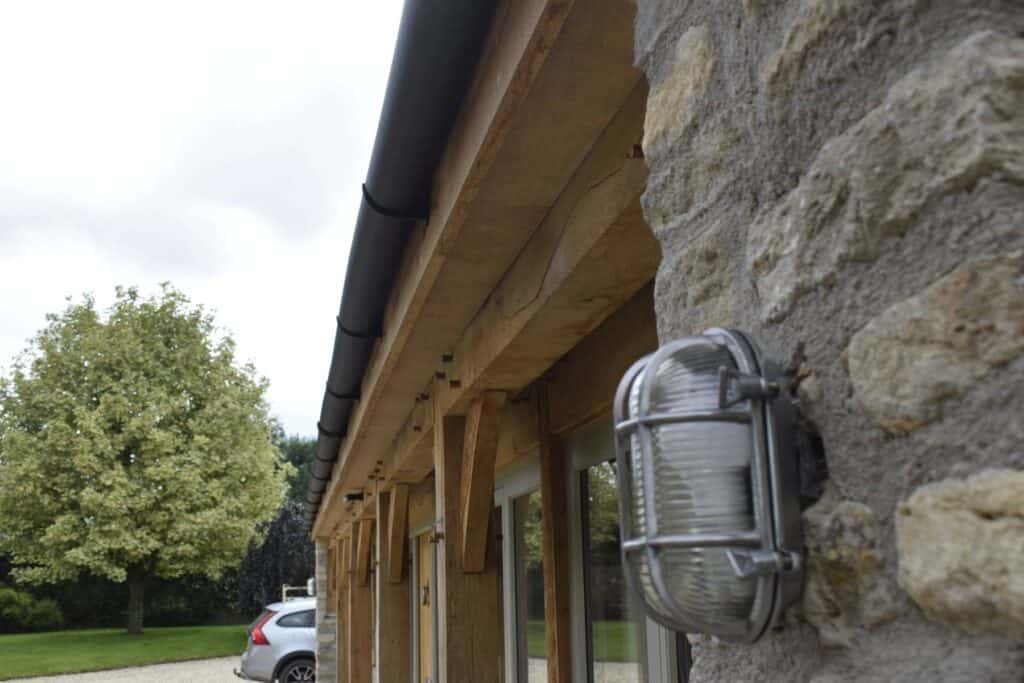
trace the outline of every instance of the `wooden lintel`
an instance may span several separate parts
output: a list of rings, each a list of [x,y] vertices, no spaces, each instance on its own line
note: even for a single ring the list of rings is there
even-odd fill
[[[360,586],[369,586],[370,547],[372,543],[373,521],[365,519],[358,522],[358,536],[356,550],[356,562],[354,568],[354,583]]]
[[[661,251],[642,216],[638,198],[646,184],[647,169],[643,159],[630,153],[642,136],[647,86],[638,84],[608,127],[601,134],[564,191],[481,310],[462,334],[448,372],[458,376],[459,383],[439,382],[421,399],[422,411],[459,414],[468,411],[471,398],[487,390],[524,388],[634,297],[641,296],[641,315],[631,317],[646,324],[641,330],[625,332],[645,345],[653,328],[653,316],[642,318],[651,309],[650,294],[640,295],[654,276]],[[394,441],[384,473],[385,481],[422,478],[430,465],[421,448],[431,440],[426,421],[409,420]],[[598,397],[601,407],[578,406],[571,412],[593,416],[609,404],[614,385],[607,397]],[[555,432],[579,415],[570,415],[564,420],[553,418]],[[604,391],[604,382],[588,381],[585,385]],[[602,381],[608,372],[598,372],[593,377]],[[579,402],[575,389],[565,393]],[[624,353],[631,353],[637,344],[631,343]],[[616,360],[623,354],[611,352]]]
[[[417,396],[413,410],[399,432],[384,459],[382,478],[385,483],[416,483],[422,480],[433,468],[431,445],[432,441],[434,393],[426,389]]]
[[[461,522],[460,537],[463,572],[482,572],[485,568],[488,531],[494,505],[494,476],[501,410],[506,400],[506,393],[491,391],[482,394],[472,401],[467,414],[463,447],[461,481]]]
[[[644,160],[630,153],[642,136],[647,85],[639,84],[609,126],[603,132],[533,236],[463,334],[453,353],[460,382],[457,387],[442,385],[435,401],[435,411],[460,413],[473,393],[492,388],[520,388],[528,385],[633,296],[653,278],[660,259],[660,249],[642,215],[639,199],[646,185],[647,169]]]
[[[540,453],[540,484],[542,503],[544,601],[548,683],[570,683],[572,676],[569,551],[569,535],[564,491],[567,483],[567,466],[558,439],[550,430],[547,387],[543,379],[537,383],[539,449]]]
[[[563,434],[609,412],[617,386],[622,376],[633,362],[656,349],[658,345],[657,327],[653,307],[653,286],[648,284],[554,365],[544,377],[548,385],[550,430],[555,434]],[[536,454],[538,446],[536,400],[513,401],[507,405],[503,414],[496,468],[499,472],[520,459]]]
[[[387,509],[387,515],[386,519],[378,514],[378,523],[381,533],[386,533],[385,546],[381,550],[386,552],[386,564],[384,573],[391,584],[402,583],[405,560],[404,552],[406,543],[409,486],[405,484],[396,484],[388,495],[388,506],[382,506],[383,496],[378,502],[378,511]]]

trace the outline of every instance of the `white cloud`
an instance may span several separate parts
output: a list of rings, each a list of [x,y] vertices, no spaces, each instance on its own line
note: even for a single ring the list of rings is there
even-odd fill
[[[353,223],[378,117],[402,2],[357,3],[343,0],[324,2],[36,2],[0,4],[0,249],[0,366],[4,365],[44,323],[44,314],[61,309],[65,296],[91,291],[105,304],[117,283],[150,289],[168,279],[194,299],[216,310],[218,323],[235,334],[240,354],[271,379],[271,405],[290,431],[312,433],[318,414]]]

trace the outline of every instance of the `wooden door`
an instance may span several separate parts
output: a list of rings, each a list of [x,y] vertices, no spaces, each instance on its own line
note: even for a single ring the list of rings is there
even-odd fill
[[[418,682],[423,683],[436,683],[434,658],[435,654],[434,618],[435,587],[434,582],[434,547],[430,540],[430,534],[424,534],[417,537],[418,550],[417,569],[418,641],[419,663]]]

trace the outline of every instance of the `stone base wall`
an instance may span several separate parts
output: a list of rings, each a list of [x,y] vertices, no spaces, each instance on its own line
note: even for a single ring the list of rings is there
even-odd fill
[[[651,82],[643,148],[651,172],[643,210],[664,251],[654,295],[662,341],[716,326],[732,326],[751,332],[768,352],[785,362],[802,414],[821,434],[830,475],[823,497],[805,512],[809,575],[801,603],[789,611],[786,626],[751,646],[724,645],[708,637],[695,636],[693,682],[814,681],[1021,682],[1024,678],[1024,7],[1019,0],[747,0],[740,2],[637,0],[636,58]]]
[[[327,613],[328,583],[328,561],[329,555],[327,545],[316,543],[316,593],[317,667],[316,680],[320,683],[337,683],[337,645],[336,641],[337,627],[336,616]]]

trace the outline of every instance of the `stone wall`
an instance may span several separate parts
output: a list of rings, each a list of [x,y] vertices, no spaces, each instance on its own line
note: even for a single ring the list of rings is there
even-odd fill
[[[335,615],[329,614],[327,610],[328,588],[328,561],[329,555],[327,545],[316,543],[316,593],[317,669],[316,680],[320,683],[337,683],[337,646],[336,641],[337,625]]]
[[[1024,678],[1024,7],[1019,0],[747,0],[740,2],[637,0],[636,58],[651,84],[643,149],[651,170],[644,210],[664,253],[654,296],[663,341],[719,324],[747,330],[787,366],[801,410],[822,436],[830,475],[823,497],[805,512],[809,575],[802,602],[789,612],[786,626],[751,646],[725,645],[707,637],[694,637],[694,682],[813,681],[1021,682]]]

